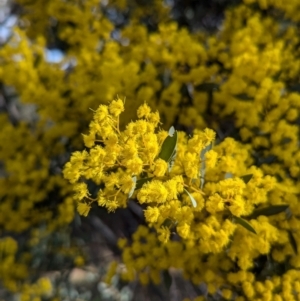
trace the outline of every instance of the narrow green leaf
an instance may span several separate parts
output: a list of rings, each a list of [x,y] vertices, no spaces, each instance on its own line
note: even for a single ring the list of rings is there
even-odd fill
[[[281,145],[284,145],[289,143],[293,140],[291,138],[285,137],[286,138],[282,138],[280,142]]]
[[[248,218],[253,219],[251,218],[256,218],[261,215],[268,216],[270,216],[278,214],[288,209],[289,207],[289,205],[274,205],[272,206],[267,207],[260,209],[256,209],[251,215],[246,218]]]
[[[168,162],[172,159],[172,155],[173,155],[176,149],[177,143],[177,131],[173,128],[175,127],[171,127],[169,131],[169,134],[164,141],[162,145],[161,150],[158,157],[162,159],[167,162]]]
[[[266,164],[270,164],[275,162],[278,161],[278,157],[273,155],[268,156],[263,158],[260,157],[259,159],[257,156],[258,161],[260,165],[264,163]]]
[[[203,189],[205,182],[205,178],[202,176],[200,176],[200,188]],[[204,174],[204,173],[205,172],[201,173]]]
[[[233,95],[234,97],[240,100],[245,101],[250,101],[254,100],[254,97],[251,97],[246,94],[246,93],[243,93],[239,94]]]
[[[174,221],[169,218],[166,218],[162,224],[161,223],[161,227],[165,227],[170,228],[174,225]]]
[[[291,231],[288,231],[288,235],[290,243],[293,249],[295,254],[297,255],[298,254],[297,243]]]
[[[200,84],[196,86],[195,85],[195,90],[201,92],[199,91],[204,92],[208,92],[212,91],[217,90],[219,89],[219,85],[214,83],[202,83],[204,84]]]
[[[174,164],[176,157],[177,151],[176,153],[176,148],[175,148],[170,160],[169,159],[168,166],[168,172],[170,172],[172,168],[174,165]]]
[[[288,220],[292,218],[292,212],[290,208],[291,207],[287,208],[286,213],[286,219]]]
[[[244,182],[246,184],[252,179],[253,175],[254,174],[248,174],[240,177]]]
[[[242,218],[234,216],[233,215],[233,220],[237,223],[239,224],[249,231],[255,234],[257,234],[253,227],[250,224],[250,223]]]
[[[197,207],[197,203],[193,196],[185,189],[184,188],[185,191],[188,195],[189,196],[193,206],[195,209]]]
[[[130,198],[133,194],[136,188],[137,180],[136,176],[132,177],[132,179],[134,183],[134,184],[128,195],[128,198]]]
[[[164,283],[168,291],[169,291],[172,284],[172,277],[169,272],[168,270],[164,270],[163,273],[163,275]]]
[[[153,178],[154,177],[151,177],[147,178],[143,178],[136,181],[135,190],[137,190],[141,188],[142,188],[143,185],[148,182],[152,180]]]
[[[42,56],[41,55],[37,55],[34,60],[34,67],[37,68],[40,64],[42,60]]]

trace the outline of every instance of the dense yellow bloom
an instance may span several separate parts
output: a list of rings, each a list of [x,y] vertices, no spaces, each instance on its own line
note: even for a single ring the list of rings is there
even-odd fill
[[[151,110],[147,104],[145,102],[145,104],[140,106],[137,111],[137,114],[138,118],[148,118],[150,116],[151,112]]]
[[[84,216],[87,216],[91,208],[91,206],[85,203],[79,203],[78,202],[77,209],[79,213],[80,214]]]
[[[112,116],[116,117],[120,115],[124,110],[124,105],[122,100],[120,99],[116,99],[118,100],[113,100],[109,106],[109,111]],[[101,121],[100,119],[99,121]]]
[[[230,300],[232,297],[233,292],[231,290],[227,289],[223,289],[222,291],[222,295],[226,300]]]
[[[168,166],[167,162],[159,158],[154,162],[155,165],[153,174],[157,177],[165,176],[163,175],[166,173]]]
[[[145,211],[145,215],[146,221],[150,223],[154,223],[158,221],[157,220],[159,216],[160,212],[158,208],[148,207]]]
[[[42,295],[45,295],[50,293],[52,289],[52,285],[50,280],[47,278],[40,278],[37,283],[37,284]]]
[[[116,6],[122,10],[133,9],[133,20],[121,30],[119,39],[112,38],[113,24],[107,20],[101,8],[115,6],[110,2],[99,5],[99,1],[33,1],[18,0],[25,8],[24,31],[16,28],[11,38],[1,49],[0,77],[4,87],[13,87],[24,104],[34,104],[39,121],[27,120],[21,111],[19,121],[12,126],[8,118],[1,117],[1,137],[0,159],[4,165],[5,175],[0,180],[0,223],[4,233],[20,233],[46,222],[50,232],[73,221],[76,206],[81,215],[87,216],[94,201],[111,212],[127,206],[129,197],[143,206],[146,221],[153,230],[138,230],[147,243],[143,244],[135,237],[132,250],[129,242],[121,244],[129,248],[123,253],[127,280],[133,280],[136,275],[146,285],[150,280],[158,284],[161,271],[175,266],[183,271],[184,276],[195,283],[206,282],[209,293],[222,292],[224,298],[264,300],[293,300],[299,289],[299,258],[294,249],[299,250],[299,177],[300,173],[299,124],[300,97],[297,88],[300,69],[298,23],[300,19],[298,1],[248,0],[227,10],[220,31],[215,35],[194,34],[172,22],[153,23],[159,30],[149,33],[139,20],[147,14],[156,15],[150,20],[165,20],[167,9],[157,0],[142,7],[136,2],[116,1]],[[18,249],[16,241],[1,237],[0,249],[4,257],[0,277],[5,286],[15,291],[19,288],[14,278],[23,279],[30,273],[24,264],[13,260]],[[173,158],[166,158],[161,155],[168,132],[159,129],[162,120],[166,128],[176,120],[190,129],[196,128],[190,137],[180,132]],[[54,21],[59,40],[67,45],[62,63],[49,63],[45,59],[45,47],[52,43],[52,37],[41,36]],[[288,203],[292,217],[287,218],[284,212],[268,217],[250,217],[255,210]],[[285,260],[289,269],[275,280],[270,276],[275,272],[264,267],[260,276],[252,271],[264,256],[268,256],[269,264],[282,269]],[[36,208],[54,194],[60,204],[42,213]],[[84,148],[88,149],[74,152],[62,171],[71,186],[61,178],[58,162],[63,162],[67,152]],[[80,134],[90,118],[89,109],[98,106],[88,131],[81,139]],[[252,233],[236,222],[233,216],[245,219],[257,234]],[[36,286],[29,286],[22,299],[30,299]],[[226,137],[230,132],[242,140],[244,145]],[[124,96],[128,97],[126,113],[119,119],[124,107]],[[207,128],[208,124],[217,131],[219,144],[214,146],[216,132]],[[192,105],[186,105],[185,87]],[[34,236],[29,242],[33,244],[40,239]],[[244,180],[244,175],[253,175],[249,181]],[[91,181],[96,188],[88,191]],[[134,122],[136,110],[139,119]],[[9,269],[17,271],[14,277]],[[267,281],[256,280],[265,277]]]
[[[107,284],[111,284],[111,281],[113,277],[116,273],[118,265],[119,264],[115,261],[112,261],[109,266],[108,269],[108,271],[106,273],[105,281]]]
[[[211,150],[207,152],[206,151],[205,158],[205,164],[206,168],[211,168],[215,167],[217,160],[218,156],[217,152],[213,151],[215,150]]]
[[[183,223],[179,224],[176,228],[178,233],[181,237],[185,239],[189,237],[190,233],[190,226],[186,223]]]
[[[74,187],[75,194],[74,198],[79,201],[83,199],[84,197],[88,195],[88,191],[86,183],[77,183]]]
[[[119,245],[123,250],[123,260],[127,268],[122,274],[123,279],[133,280],[135,271],[140,283],[147,284],[151,278],[159,284],[158,270],[175,266],[182,269],[188,278],[197,283],[203,281],[207,283],[209,291],[213,293],[227,281],[225,276],[215,275],[217,267],[212,264],[203,276],[193,269],[192,259],[210,256],[212,262],[218,262],[218,257],[223,262],[219,264],[227,273],[235,263],[242,272],[252,268],[254,260],[261,255],[269,253],[272,246],[281,241],[273,220],[263,216],[247,221],[257,234],[237,224],[234,218],[244,217],[251,214],[258,204],[269,204],[268,193],[277,187],[275,179],[265,175],[258,167],[249,167],[249,149],[231,139],[227,139],[217,146],[213,146],[214,133],[210,130],[198,131],[190,139],[182,133],[169,130],[169,134],[157,130],[147,118],[151,112],[145,103],[138,111],[142,118],[129,123],[123,132],[118,128],[119,118],[109,113],[102,120],[95,116],[93,122],[101,125],[109,122],[113,132],[107,137],[98,132],[94,138],[105,143],[104,147],[94,146],[87,152],[74,154],[65,168],[65,176],[74,181],[73,173],[77,171],[81,176],[73,185],[77,198],[83,197],[86,203],[79,203],[81,214],[87,215],[92,203],[96,200],[90,196],[83,181],[90,178],[98,185],[102,185],[97,198],[98,205],[106,207],[109,212],[126,206],[129,198],[136,200],[140,204],[147,204],[144,214],[149,227],[153,228],[152,232],[145,227],[140,227],[133,236],[133,241],[131,245],[124,239]],[[244,281],[240,276],[234,279],[232,273],[228,280],[233,286],[228,291],[224,290],[224,296],[229,299],[236,283],[242,283],[243,294],[248,298],[254,297],[257,290],[252,284],[254,277],[251,273],[245,274]],[[113,160],[106,160],[107,154],[112,153],[110,149],[117,150]],[[179,237],[179,242],[172,242],[173,233]],[[164,149],[168,143],[174,143],[171,150]],[[103,112],[107,112],[102,105],[99,110]],[[141,168],[133,170],[134,163]],[[178,253],[171,251],[172,247],[178,249]],[[249,180],[244,180],[250,175]]]
[[[141,204],[142,203],[149,202],[162,203],[166,201],[168,192],[163,183],[157,180],[154,180],[144,185],[138,193],[137,198]]]
[[[168,228],[164,227],[163,227],[159,229],[158,230],[158,237],[159,241],[161,241],[163,243],[169,242],[168,241],[170,237],[170,230]]]
[[[214,214],[219,211],[223,211],[225,208],[225,200],[217,193],[214,194],[210,196],[209,197],[206,204],[206,208],[210,213]]]

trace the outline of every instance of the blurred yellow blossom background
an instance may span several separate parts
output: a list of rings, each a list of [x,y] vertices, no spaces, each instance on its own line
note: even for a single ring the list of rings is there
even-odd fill
[[[240,1],[198,1],[76,0],[19,1],[7,3],[7,20],[14,21],[5,38],[1,38],[0,57],[0,200],[0,282],[5,300],[64,300],[71,298],[94,300],[142,300],[141,295],[148,295],[155,300],[298,300],[300,291],[299,221],[300,169],[299,128],[300,124],[299,45],[299,2],[295,1],[248,0]],[[97,292],[60,286],[54,275],[59,270],[60,283],[67,283],[68,273],[78,267],[85,268],[96,265]],[[93,246],[97,232],[104,238],[98,249]],[[133,283],[140,283],[148,292],[133,291]],[[56,59],[49,59],[49,52],[60,53]],[[10,23],[1,15],[0,24]],[[94,260],[98,251],[101,260]]]

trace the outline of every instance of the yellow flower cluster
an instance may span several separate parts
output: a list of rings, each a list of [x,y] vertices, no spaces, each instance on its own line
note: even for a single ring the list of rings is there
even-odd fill
[[[59,38],[71,47],[85,47],[85,49],[95,49],[97,46],[97,40],[100,38],[107,38],[113,26],[103,15],[98,0],[76,1],[62,1],[56,0],[52,1],[46,0],[42,0],[38,2],[29,2],[25,0],[18,0],[17,2],[24,7],[27,12],[23,17],[24,26],[27,31],[27,36],[34,38],[41,36],[47,36],[47,31],[51,28],[57,30],[58,38]]]
[[[61,204],[55,208],[49,209],[49,205],[42,205],[49,193],[53,192],[58,188],[62,190],[62,195],[67,195],[70,190],[67,182],[62,179],[58,172],[49,172],[49,165],[51,164],[50,153],[55,150],[50,148],[50,141],[41,135],[40,138],[45,143],[40,143],[37,139],[37,135],[33,134],[28,126],[24,121],[13,127],[4,116],[0,116],[0,121],[3,126],[0,134],[0,138],[3,143],[0,150],[0,158],[5,164],[5,169],[7,173],[7,177],[0,177],[0,195],[3,200],[0,204],[0,225],[3,230],[10,231],[21,232],[41,222],[48,222],[48,226],[52,229],[70,223],[74,218],[74,201],[69,197],[64,198]],[[52,220],[55,210],[58,214],[58,219]],[[23,152],[17,152],[21,148]],[[20,198],[24,201],[19,202]]]
[[[35,283],[31,284],[26,283],[29,274],[28,265],[32,257],[30,253],[23,252],[21,256],[17,256],[18,246],[16,241],[10,237],[5,237],[0,239],[0,256],[1,260],[0,273],[0,278],[4,286],[11,291],[20,293],[20,300],[25,301],[33,300],[32,298],[37,301],[41,300],[41,297],[49,295],[51,293],[52,287],[51,281],[47,278],[39,278]],[[25,283],[20,282],[25,280]]]
[[[4,285],[12,291],[16,292],[18,288],[17,285],[16,279],[21,280],[25,280],[28,275],[28,271],[26,263],[19,263],[16,259],[16,255],[18,250],[18,246],[16,241],[10,237],[5,237],[0,239],[0,256],[1,260],[0,273],[0,278]],[[24,259],[25,259],[26,255],[23,253]],[[30,256],[28,253],[27,257]],[[27,260],[28,262],[28,257]]]
[[[147,284],[151,281],[156,284],[161,282],[161,271],[174,267],[182,270],[185,277],[197,284],[203,281],[207,284],[209,293],[213,294],[219,289],[224,289],[224,296],[231,296],[240,284],[229,279],[233,267],[241,273],[246,273],[252,280],[242,280],[243,292],[240,296],[254,296],[255,292],[251,285],[255,278],[254,273],[245,271],[255,268],[255,261],[270,253],[272,247],[283,243],[282,236],[287,234],[276,227],[276,223],[286,220],[284,213],[272,217],[262,216],[277,214],[256,214],[256,207],[263,203],[265,209],[269,204],[269,194],[278,185],[273,177],[264,175],[262,171],[254,166],[249,167],[251,160],[248,148],[229,138],[213,148],[215,133],[211,130],[195,131],[192,138],[171,128],[169,133],[157,129],[160,120],[158,113],[153,113],[147,105],[143,104],[138,110],[138,120],[129,123],[123,131],[119,128],[119,116],[124,109],[122,99],[113,100],[108,106],[100,105],[95,112],[88,135],[83,135],[88,150],[73,153],[70,160],[64,168],[64,176],[72,183],[80,214],[87,216],[93,203],[97,202],[99,206],[104,206],[110,211],[126,206],[129,198],[134,199],[143,206],[145,217],[148,227],[140,226],[133,236],[131,245],[126,239],[120,239],[119,244],[126,269],[121,272],[125,280],[131,281],[137,276],[141,283]],[[291,294],[292,288],[288,289],[282,288],[282,293]],[[89,189],[90,180],[95,184],[97,188]],[[283,242],[287,244],[288,236]],[[295,280],[299,275],[295,272]],[[116,270],[115,263],[112,270]]]
[[[293,0],[286,2],[287,1],[266,0],[243,0],[244,3],[249,5],[254,4],[258,4],[260,9],[263,10],[274,8],[276,9],[283,14],[286,18],[290,19],[295,22],[298,22],[300,19],[299,10],[298,12],[299,7],[299,3],[297,0]]]
[[[298,47],[299,39],[296,33],[296,27],[281,27],[275,15],[266,16],[260,11],[251,6],[241,5],[227,11],[223,29],[220,34],[219,38],[210,38],[208,56],[214,61],[221,62],[225,66],[218,71],[223,80],[218,91],[213,92],[212,101],[212,111],[222,117],[235,115],[235,125],[239,131],[242,141],[250,142],[260,161],[259,164],[265,163],[262,167],[268,174],[277,175],[285,182],[287,178],[286,173],[293,179],[297,180],[299,176],[299,123],[298,125],[300,100],[296,85],[299,72]],[[292,1],[288,3],[280,1],[243,1],[247,3],[258,3],[260,7],[275,7],[292,19],[290,13],[297,13],[298,1]]]
[[[46,298],[50,296],[52,292],[52,284],[50,280],[47,278],[43,277],[38,279],[39,280],[35,283],[30,285],[28,284],[23,285],[21,289],[21,293],[20,298],[21,301],[42,301],[46,296]]]
[[[296,296],[300,293],[299,288],[300,273],[295,269],[291,269],[284,272],[284,265],[279,265],[272,261],[260,272],[248,271],[246,267],[239,270],[230,253],[235,248],[239,246],[240,250],[237,257],[241,256],[239,261],[244,261],[243,254],[247,254],[248,248],[252,249],[256,249],[257,237],[254,236],[250,246],[249,242],[250,236],[245,232],[237,230],[239,238],[233,241],[227,251],[220,252],[219,254],[203,254],[202,249],[195,246],[191,247],[188,242],[180,241],[169,241],[163,244],[158,240],[156,234],[148,228],[141,225],[133,236],[131,245],[124,239],[119,239],[119,246],[122,250],[122,258],[127,267],[120,273],[124,280],[131,281],[137,277],[141,283],[145,285],[150,282],[157,284],[162,282],[163,278],[160,272],[172,267],[182,270],[184,277],[191,280],[196,285],[204,281],[207,284],[208,296],[199,296],[193,301],[208,300],[218,292],[226,300],[231,300],[233,299],[242,301],[251,300],[297,300]],[[260,277],[264,278],[267,273],[275,273],[264,280],[257,279]],[[264,234],[260,234],[261,237],[267,233],[273,235],[270,228]],[[282,268],[282,274],[278,275],[275,271]],[[261,231],[266,230],[265,226],[258,226]],[[261,219],[258,223],[262,224],[265,222]]]
[[[298,49],[299,39],[296,26],[282,26],[278,20],[278,15],[281,14],[293,21],[297,20],[299,3],[295,1],[286,2],[280,1],[243,1],[248,4],[257,3],[262,9],[271,8],[277,9],[267,16],[254,5],[241,5],[227,12],[223,29],[218,39],[214,39],[210,50],[208,51],[212,57],[224,63],[225,69],[230,69],[229,73],[224,70],[224,81],[218,91],[213,92],[213,111],[222,116],[234,115],[236,119],[235,125],[239,131],[242,141],[251,143],[252,151],[256,160],[256,165],[261,165],[262,170],[269,175],[276,176],[280,184],[275,187],[270,194],[270,200],[273,205],[282,203],[289,204],[293,216],[288,220],[283,216],[269,218],[277,229],[279,237],[278,243],[271,250],[272,258],[277,264],[287,261],[294,268],[298,268],[299,261],[297,253],[299,249],[299,240],[298,231],[300,222],[299,217],[299,185],[300,165],[299,136],[300,132],[299,123],[299,117],[300,99],[297,86],[299,70],[299,53]]]
[[[248,169],[237,159],[244,159],[249,154],[237,150],[237,144],[229,138],[215,150],[211,148],[216,134],[208,128],[203,131],[195,131],[193,137],[189,138],[182,132],[177,133],[172,127],[169,133],[161,130],[156,132],[160,119],[158,113],[153,113],[146,104],[141,105],[137,112],[139,120],[129,123],[124,131],[119,130],[119,116],[124,109],[122,99],[112,100],[108,106],[102,105],[95,111],[93,120],[90,124],[90,130],[88,135],[82,135],[88,150],[74,152],[64,169],[64,177],[72,183],[78,210],[80,214],[87,216],[93,202],[97,202],[99,206],[104,206],[110,211],[114,211],[118,208],[126,206],[129,198],[136,198],[139,203],[147,205],[145,212],[146,221],[157,229],[162,241],[168,241],[170,234],[170,225],[164,226],[168,222],[177,229],[177,233],[183,238],[197,241],[202,238],[206,222],[205,217],[206,212],[212,215],[218,214],[225,220],[217,221],[216,231],[228,226],[228,231],[221,234],[212,232],[206,234],[207,241],[202,246],[206,252],[217,252],[227,245],[234,229],[229,220],[230,214],[238,217],[251,214],[256,205],[267,202],[267,193],[274,187],[275,181],[272,177],[264,177],[260,170],[254,168]],[[253,172],[253,179],[249,184],[245,184],[244,180],[240,178],[243,172]],[[97,189],[89,192],[88,181],[92,181],[97,185]],[[212,248],[213,239],[208,240],[212,234],[220,241]],[[194,220],[203,220],[196,224]]]

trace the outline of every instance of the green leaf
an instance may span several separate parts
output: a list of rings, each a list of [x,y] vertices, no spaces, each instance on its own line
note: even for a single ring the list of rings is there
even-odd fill
[[[37,55],[34,60],[34,67],[37,68],[40,64],[42,60],[42,56],[41,55]]]
[[[170,228],[174,225],[174,221],[172,219],[168,218],[166,218],[163,223],[162,223],[160,227],[165,227]]]
[[[286,213],[286,219],[288,220],[292,218],[292,212],[290,208],[291,207],[287,208]]]
[[[203,189],[205,182],[205,177],[201,176],[200,177],[200,189]],[[205,172],[201,173],[204,174],[204,173]]]
[[[152,180],[153,178],[154,177],[151,177],[147,178],[143,178],[136,181],[135,190],[137,190],[141,188],[142,188],[143,185],[148,182]]]
[[[193,196],[185,189],[184,188],[185,191],[188,195],[189,196],[193,206],[195,209],[197,207],[197,203]]]
[[[136,176],[132,177],[132,179],[134,183],[134,184],[128,195],[128,198],[130,198],[133,194],[136,188],[137,180]]]
[[[256,218],[261,215],[268,216],[270,216],[278,214],[288,209],[289,207],[289,205],[275,205],[267,207],[261,209],[257,209],[249,216],[246,217],[251,219]]]
[[[248,174],[240,177],[244,182],[246,184],[252,179],[253,175],[254,174]]]
[[[246,94],[246,93],[243,93],[239,94],[233,95],[234,97],[240,100],[245,101],[250,101],[254,100],[254,97],[251,97]]]
[[[214,83],[202,83],[204,84],[200,84],[196,86],[195,85],[195,90],[201,92],[208,92],[212,91],[217,90],[219,89],[219,85]]]
[[[293,249],[295,254],[297,255],[298,254],[297,243],[291,231],[288,231],[288,235],[290,243]]]
[[[177,142],[177,132],[174,128],[173,126],[172,126],[169,131],[169,134],[164,141],[162,145],[161,150],[158,157],[162,159],[167,162],[169,162],[172,158],[173,157],[176,150]]]
[[[175,149],[171,157],[171,158],[168,163],[168,172],[170,172],[172,168],[174,165],[174,164],[176,157],[177,152],[176,154],[176,147]]]
[[[282,139],[281,138],[280,144],[283,145],[290,143],[292,140],[291,138],[286,137]]]
[[[250,224],[250,223],[242,218],[234,216],[233,215],[233,220],[237,223],[239,224],[249,231],[255,234],[257,234],[253,227]]]
[[[172,284],[172,277],[169,272],[168,270],[164,270],[163,273],[163,275],[164,283],[168,291],[169,291]]]

